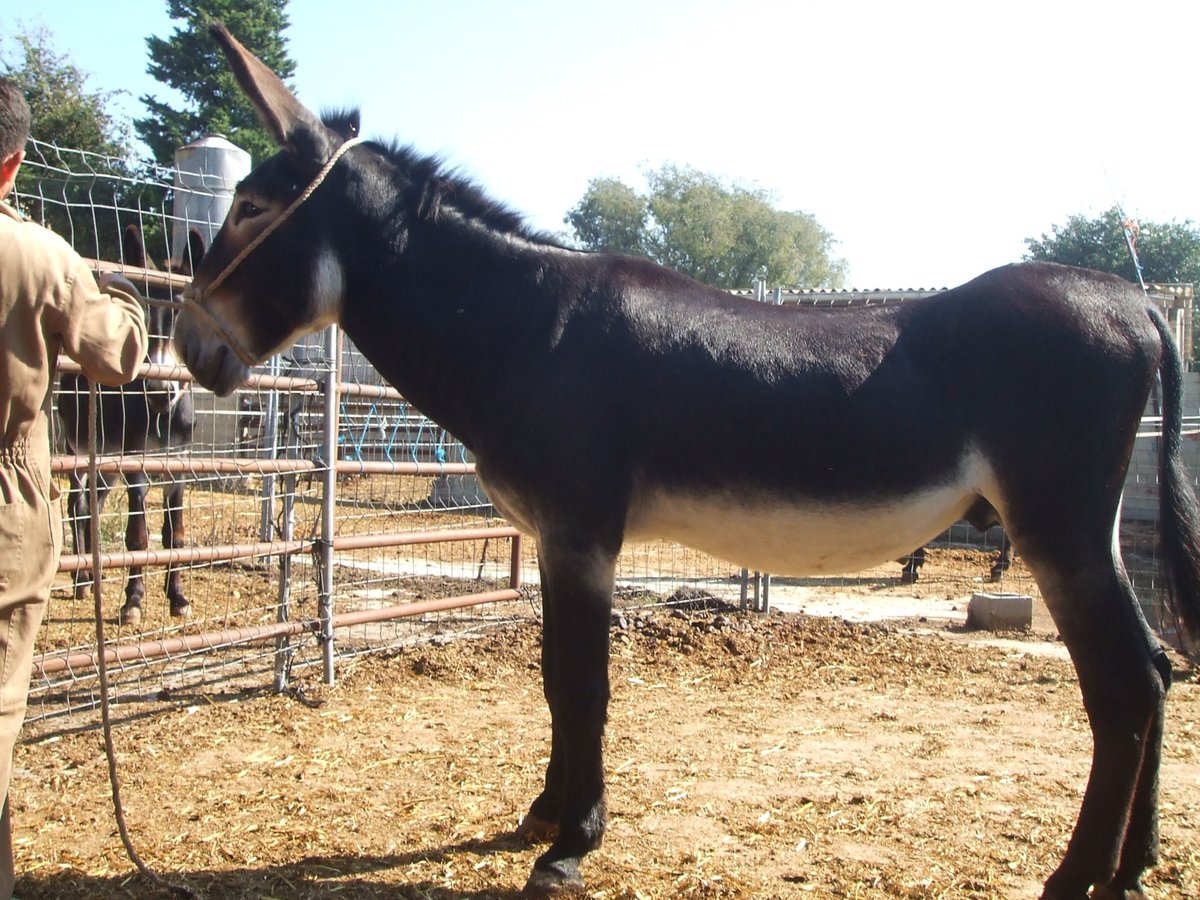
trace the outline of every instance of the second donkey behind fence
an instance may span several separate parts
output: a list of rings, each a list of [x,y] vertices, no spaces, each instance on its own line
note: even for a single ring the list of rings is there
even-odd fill
[[[179,381],[144,377],[122,387],[99,386],[97,412],[97,454],[133,455],[183,447],[193,439],[194,409],[190,391]],[[61,378],[57,404],[67,447],[78,455],[88,453],[88,380],[80,374],[66,374]],[[122,473],[128,492],[128,511],[125,538],[127,551],[147,550],[149,542],[145,512],[148,478],[142,470]],[[75,554],[91,554],[87,473],[76,470],[70,473],[67,507]],[[171,345],[176,310],[174,306],[148,303],[149,362],[175,366]],[[164,482],[162,545],[166,549],[184,546],[183,481],[169,474]],[[130,566],[119,622],[136,627],[143,621],[141,602],[145,592],[141,566]],[[165,588],[172,617],[185,618],[191,614],[190,604],[183,591],[179,566],[167,565]],[[136,225],[127,226],[122,236],[124,264],[155,270],[146,253],[142,233]],[[204,255],[204,240],[194,232],[189,237],[187,255],[181,265],[167,264],[177,274],[189,275]],[[77,600],[90,589],[92,573],[88,567],[75,572],[74,589]],[[101,474],[97,488],[99,514],[116,477]]]

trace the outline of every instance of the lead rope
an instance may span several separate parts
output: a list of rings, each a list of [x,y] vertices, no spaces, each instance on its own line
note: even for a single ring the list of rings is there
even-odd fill
[[[304,191],[292,201],[278,217],[273,220],[233,258],[203,290],[195,291],[190,286],[184,291],[183,298],[185,305],[190,305],[204,316],[210,324],[242,362],[250,368],[259,362],[214,314],[204,304],[207,298],[235,271],[238,266],[276,230],[285,223],[298,208],[317,190],[343,155],[350,149],[363,141],[363,137],[354,137],[343,142],[328,159]]]
[[[188,898],[199,898],[198,894],[188,887],[171,883],[147,866],[134,848],[124,815],[115,747],[112,732],[102,599],[100,557],[100,529],[98,511],[97,421],[98,391],[96,384],[89,379],[88,422],[89,458],[88,476],[89,480],[88,501],[90,538],[91,542],[92,586],[95,614],[97,654],[103,733],[115,818],[122,841],[128,857],[144,877],[175,895]]]

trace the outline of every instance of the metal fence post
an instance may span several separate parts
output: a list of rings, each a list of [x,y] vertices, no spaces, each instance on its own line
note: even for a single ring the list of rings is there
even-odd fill
[[[325,684],[332,686],[335,682],[333,616],[333,543],[335,535],[337,472],[341,362],[341,342],[338,327],[332,324],[325,332],[325,355],[330,364],[324,378],[324,456],[325,468],[322,480],[321,538],[316,549],[319,559],[320,582],[318,600],[318,616],[320,621],[324,677]]]
[[[293,540],[295,493],[297,479],[294,474],[282,475],[283,487],[279,529],[280,540],[286,544]],[[292,553],[281,553],[279,563],[279,583],[277,595],[277,622],[286,624],[290,619],[290,607],[292,564]],[[275,690],[282,693],[288,685],[292,652],[290,635],[285,633],[276,638]],[[259,540],[268,541],[272,539],[272,518],[276,493],[276,479],[272,474],[269,497],[264,479],[264,493]],[[270,458],[279,458],[276,424],[280,405],[278,389],[271,389],[269,407],[272,426]],[[298,455],[299,438],[292,427],[283,429],[284,458],[292,458]],[[270,371],[273,376],[280,373],[279,356],[272,358]]]
[[[268,394],[263,408],[261,408],[263,430],[258,451],[266,448],[267,458],[273,460],[278,458],[279,441],[278,437],[279,393],[277,389],[272,389]],[[262,475],[259,539],[264,542],[270,541],[272,537],[272,524],[276,486],[275,475],[270,473]],[[280,357],[276,355],[269,360],[268,371],[271,376],[279,376],[281,371]]]

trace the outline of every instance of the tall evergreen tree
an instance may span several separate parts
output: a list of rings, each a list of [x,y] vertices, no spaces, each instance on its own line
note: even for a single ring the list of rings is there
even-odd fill
[[[206,132],[218,132],[250,153],[255,164],[275,152],[277,148],[265,130],[260,127],[253,111],[206,28],[211,20],[222,19],[241,42],[286,81],[295,73],[295,63],[286,53],[284,32],[290,23],[286,14],[287,0],[167,0],[170,17],[181,22],[167,39],[154,36],[147,38],[150,62],[146,70],[160,82],[184,97],[180,108],[151,94],[140,97],[150,115],[134,122],[137,135],[148,145],[159,164],[171,165],[175,150]]]

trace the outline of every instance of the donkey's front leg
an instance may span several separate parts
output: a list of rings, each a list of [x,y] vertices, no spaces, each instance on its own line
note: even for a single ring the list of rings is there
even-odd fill
[[[517,835],[530,842],[551,842],[557,837],[564,796],[564,743],[556,726],[558,722],[552,717],[552,737],[551,752],[542,790],[516,829]],[[549,638],[554,629],[555,607],[547,598],[547,576],[545,566],[539,561],[540,583],[542,587],[542,639],[540,659],[544,695],[549,707],[553,709],[554,695],[554,642]]]
[[[77,569],[74,575],[74,596],[76,600],[84,599],[92,589],[94,581],[100,577],[91,567],[92,550],[91,529],[91,516],[101,517],[110,487],[103,474],[97,474],[97,497],[95,510],[90,509],[90,490],[86,476],[73,471],[69,476],[70,483],[67,502],[68,518],[72,534],[74,553],[88,558],[85,568]]]
[[[127,522],[125,543],[126,549],[132,552],[145,551],[149,545],[145,513],[147,482],[146,476],[141,473],[128,473],[126,477],[128,504]],[[136,627],[140,625],[143,617],[141,604],[145,591],[142,566],[130,565],[125,593],[125,601],[119,613],[119,624]]]
[[[88,497],[83,477],[79,472],[71,471],[68,476],[69,484],[67,499],[67,518],[72,538],[72,552],[77,555],[87,555],[90,559],[90,549],[89,542],[90,528],[86,517],[90,514],[87,507]],[[93,573],[90,567],[76,569],[73,576],[74,596],[76,600],[83,600],[90,589]]]
[[[163,547],[168,550],[183,548],[186,542],[186,531],[183,506],[184,498],[184,482],[174,481],[164,487],[164,501],[162,535]],[[191,614],[190,604],[183,591],[180,565],[176,563],[168,564],[165,579],[165,591],[169,601],[171,616],[177,618],[188,618]]]
[[[550,804],[559,804],[557,834],[550,848],[538,859],[524,892],[527,897],[545,897],[583,885],[579,867],[583,857],[601,843],[607,820],[603,770],[602,741],[610,693],[608,676],[609,634],[616,555],[591,544],[543,536],[539,544],[543,583],[543,602],[546,613],[542,639],[550,645],[543,659],[548,666],[547,693],[552,718],[553,746],[543,807],[532,810],[540,818],[547,816]]]

